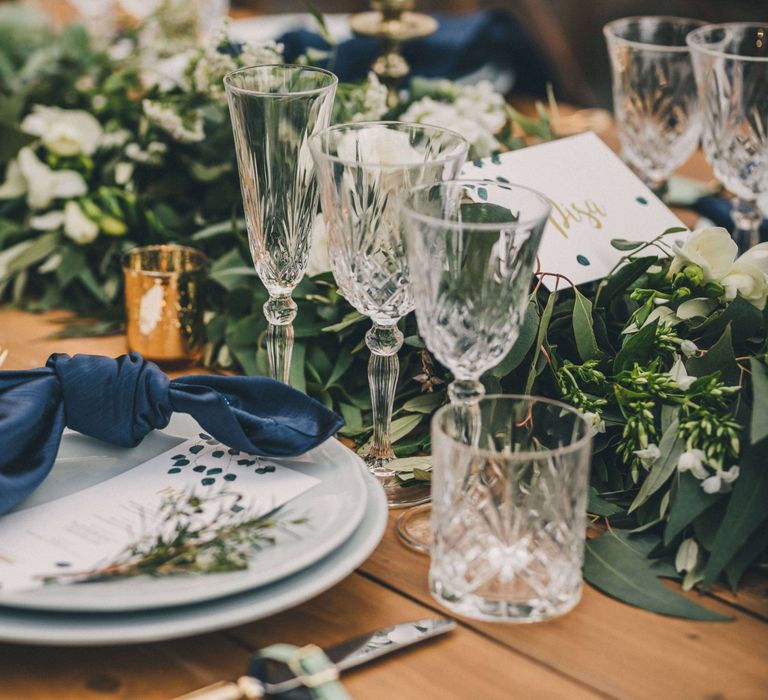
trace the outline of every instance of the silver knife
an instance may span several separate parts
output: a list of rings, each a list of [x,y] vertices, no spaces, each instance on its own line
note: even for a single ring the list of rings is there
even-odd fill
[[[443,634],[456,628],[456,622],[446,618],[427,618],[420,620],[402,623],[351,639],[324,650],[329,659],[342,671],[364,664],[388,654]],[[301,680],[292,676],[285,680],[273,683],[266,683],[250,676],[243,676],[236,682],[221,681],[176,698],[176,700],[239,700],[244,697],[255,698],[282,693],[298,688],[301,684]]]

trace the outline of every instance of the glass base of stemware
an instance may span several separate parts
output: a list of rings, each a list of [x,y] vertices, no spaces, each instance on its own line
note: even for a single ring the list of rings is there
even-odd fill
[[[396,482],[393,471],[386,466],[389,460],[368,457],[365,461],[370,472],[381,485],[385,492],[389,509],[405,508],[421,504],[428,503],[431,497],[431,488],[429,483],[421,482],[411,485],[401,485]]]
[[[398,517],[395,523],[395,531],[401,542],[411,549],[424,554],[430,554],[432,536],[431,517],[431,504],[427,503],[408,510]]]

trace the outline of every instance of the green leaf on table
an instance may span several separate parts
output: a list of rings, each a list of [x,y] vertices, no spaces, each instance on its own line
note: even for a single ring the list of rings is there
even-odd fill
[[[750,426],[750,443],[755,444],[768,436],[768,368],[765,363],[755,358],[750,359],[750,368],[752,375],[753,403]]]
[[[533,345],[537,332],[539,320],[536,302],[530,301],[526,310],[519,332],[518,336],[510,350],[498,365],[489,371],[494,376],[500,378],[504,377],[519,366]]]
[[[651,359],[655,352],[658,321],[654,321],[641,328],[638,332],[628,336],[615,358],[613,367],[614,375],[626,369],[628,370],[633,367],[635,363],[642,364],[647,362]]]
[[[609,530],[600,538],[586,541],[584,576],[589,583],[608,595],[629,604],[661,614],[693,620],[710,621],[725,621],[730,619],[698,604],[664,585],[659,579],[653,568],[653,562],[629,546]]]
[[[554,308],[557,295],[556,291],[550,292],[550,294],[539,322],[538,329],[534,346],[534,355],[528,375],[525,387],[524,394],[530,394],[537,375],[537,363],[539,355],[539,351],[546,339],[547,333]]]
[[[679,437],[678,432],[679,423],[674,419],[663,434],[659,444],[661,455],[653,464],[649,473],[643,483],[628,511],[631,513],[644,503],[666,483],[675,471],[677,463],[684,446],[684,440]]]
[[[686,363],[686,370],[691,376],[702,377],[719,371],[721,379],[728,384],[735,385],[739,382],[740,372],[733,349],[731,327],[729,323],[718,340],[702,357],[691,357]]]
[[[747,446],[742,453],[740,463],[740,475],[736,480],[723,519],[713,543],[711,554],[703,573],[702,587],[706,588],[712,584],[765,518],[766,508],[768,501],[768,471],[765,464],[765,452],[768,447],[768,440],[763,440],[758,443]]]
[[[664,546],[669,546],[676,537],[701,514],[720,499],[720,494],[707,494],[701,487],[701,482],[688,472],[680,473],[678,472],[675,477],[670,508],[666,526],[664,532]]]
[[[587,361],[596,358],[601,354],[594,333],[592,315],[592,303],[576,288],[574,288],[575,300],[572,318],[573,330],[577,348],[582,361]]]
[[[617,505],[602,498],[595,487],[589,486],[587,511],[592,514],[605,517],[609,517],[624,512],[624,509]]]

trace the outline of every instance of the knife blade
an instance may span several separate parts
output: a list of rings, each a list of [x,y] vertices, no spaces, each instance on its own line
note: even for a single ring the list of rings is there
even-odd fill
[[[350,639],[330,647],[324,651],[329,658],[341,672],[364,664],[384,656],[451,631],[456,627],[456,622],[447,618],[426,618],[419,620],[401,623]],[[237,683],[219,682],[176,698],[176,700],[238,700],[243,697],[260,697],[257,692],[275,696],[301,687],[301,681],[281,666],[276,672],[271,673],[268,681],[250,676],[242,676]]]

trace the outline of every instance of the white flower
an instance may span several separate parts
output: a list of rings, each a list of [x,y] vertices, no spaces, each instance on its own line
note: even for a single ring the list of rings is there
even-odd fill
[[[0,187],[0,200],[18,197],[26,193],[27,189],[26,181],[22,173],[19,163],[17,159],[13,159],[8,164],[6,170],[6,179]]]
[[[696,381],[697,377],[688,375],[684,365],[680,357],[678,355],[673,365],[668,374],[681,390],[685,391]]]
[[[25,147],[20,150],[18,156],[19,167],[27,185],[27,202],[31,209],[45,209],[57,198],[67,199],[83,195],[87,192],[87,185],[81,174],[72,170],[53,170],[39,160],[31,148]]]
[[[670,266],[670,273],[674,274],[690,263],[697,265],[702,269],[704,282],[719,282],[726,274],[736,258],[739,249],[727,229],[720,227],[706,227],[695,231],[690,234],[681,248],[676,250],[674,258]]]
[[[98,120],[91,114],[82,110],[69,110],[39,105],[35,105],[32,112],[21,122],[21,129],[30,134],[41,137],[42,143],[52,152],[62,156],[74,156],[81,152],[87,155],[93,154],[98,147],[103,130]]]
[[[750,249],[736,259],[720,282],[725,288],[725,300],[732,300],[738,295],[748,301],[760,310],[764,309],[768,298],[768,244],[762,243]]]
[[[59,229],[64,221],[64,212],[61,210],[54,210],[41,215],[30,217],[29,224],[32,229],[49,231]]]
[[[119,148],[125,145],[131,137],[131,132],[126,129],[119,129],[117,130],[103,133],[100,143],[100,148],[106,149]]]
[[[699,548],[697,542],[692,538],[687,538],[679,546],[675,559],[675,568],[678,573],[694,571],[698,560]]]
[[[243,66],[249,66],[275,64],[279,64],[283,62],[284,44],[269,40],[264,42],[254,43],[245,43],[241,50],[239,57],[239,63]]]
[[[412,165],[425,163],[425,155],[411,146],[409,137],[407,133],[377,125],[353,130],[344,135],[338,145],[337,152],[339,157],[348,161],[361,161],[370,165]]]
[[[725,471],[719,470],[713,475],[702,481],[701,488],[708,494],[714,494],[729,491],[731,487],[731,483],[737,479],[740,473],[740,469],[737,465],[733,465],[730,469]]]
[[[461,134],[470,143],[470,158],[481,158],[490,155],[493,151],[498,150],[500,145],[491,131],[487,129],[477,115],[461,113],[455,104],[438,101],[430,97],[424,97],[411,105],[400,117],[401,121],[413,122],[435,126],[452,130]]]
[[[121,161],[115,165],[115,183],[121,186],[127,184],[130,180],[133,174],[134,168],[134,164],[129,162]]]
[[[197,109],[192,113],[191,123],[185,124],[180,114],[171,107],[166,106],[159,102],[146,99],[142,101],[142,109],[149,120],[168,133],[177,141],[183,143],[199,142],[205,138],[202,115]]]
[[[387,113],[388,109],[387,101],[388,93],[387,88],[379,80],[376,74],[373,71],[369,72],[367,82],[365,86],[359,111],[355,112],[351,118],[351,122],[374,121],[379,119]]]
[[[146,63],[141,73],[141,79],[143,86],[147,89],[157,86],[162,91],[168,91],[177,87],[188,88],[188,83],[185,73],[194,52],[190,49],[172,55],[166,58],[158,59],[154,58]]]
[[[678,471],[682,472],[686,472],[690,471],[693,476],[699,480],[706,479],[709,475],[709,471],[704,467],[705,455],[701,449],[692,449],[682,453],[678,459],[677,466]]]
[[[703,297],[687,300],[680,304],[675,312],[678,319],[683,320],[687,320],[698,317],[706,317],[716,308],[717,304],[714,300]]]
[[[594,412],[585,412],[584,417],[594,428],[598,433],[604,433],[606,429],[605,421],[601,418],[599,414]]]
[[[71,200],[66,203],[64,211],[64,231],[66,235],[80,245],[92,242],[99,235],[99,225],[88,217],[87,217],[79,205],[76,201]]]
[[[655,444],[651,443],[646,448],[634,451],[634,453],[640,460],[644,467],[649,467],[660,458],[661,454],[660,448]]]
[[[695,355],[698,350],[698,347],[694,341],[686,339],[681,341],[680,346],[681,351],[685,356],[690,358]]]
[[[156,141],[150,143],[145,150],[140,147],[137,143],[131,143],[126,146],[125,151],[126,157],[138,163],[147,164],[158,165],[162,163],[162,157],[167,151],[167,146],[161,142]]]
[[[306,274],[310,277],[329,271],[331,268],[328,250],[328,232],[324,220],[323,214],[319,213],[314,220],[311,237],[312,242],[308,259]]]

